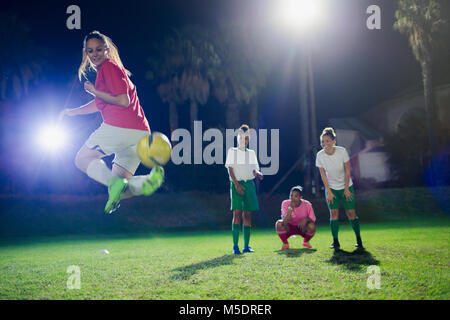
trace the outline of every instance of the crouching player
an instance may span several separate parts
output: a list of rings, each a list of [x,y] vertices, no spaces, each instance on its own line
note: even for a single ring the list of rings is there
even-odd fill
[[[295,235],[300,235],[304,238],[303,245],[308,248],[312,248],[309,242],[314,235],[316,231],[315,223],[316,219],[311,203],[303,198],[302,186],[294,186],[290,192],[290,199],[283,201],[281,207],[281,219],[276,222],[276,231],[283,243],[282,250],[289,249],[288,237]]]

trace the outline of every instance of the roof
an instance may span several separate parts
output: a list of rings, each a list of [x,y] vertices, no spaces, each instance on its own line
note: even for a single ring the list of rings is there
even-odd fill
[[[365,114],[372,112],[379,112],[381,106],[389,108],[393,105],[402,101],[406,101],[418,97],[424,98],[424,93],[423,86],[414,85],[409,87],[403,91],[399,92],[390,98],[370,108]],[[438,85],[433,87],[433,91],[435,94],[439,92],[445,92],[450,90],[450,83],[443,83],[445,84]]]
[[[358,119],[354,117],[349,117],[345,118],[334,118],[329,120],[330,125],[336,130],[349,130],[358,131],[362,138],[366,140],[373,140],[381,138],[382,136],[381,132],[373,128],[369,124],[362,120]]]

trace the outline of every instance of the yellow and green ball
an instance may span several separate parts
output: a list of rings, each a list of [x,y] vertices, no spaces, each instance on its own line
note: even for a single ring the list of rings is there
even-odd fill
[[[170,142],[168,138],[163,134],[159,132],[155,132],[145,137],[140,140],[137,146],[137,154],[143,164],[148,167],[151,168],[155,167],[156,165],[163,166],[170,160],[171,156],[172,147]]]

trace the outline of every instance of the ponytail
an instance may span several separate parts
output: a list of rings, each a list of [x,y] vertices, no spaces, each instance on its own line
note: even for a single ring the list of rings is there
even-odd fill
[[[93,31],[87,35],[83,41],[82,60],[78,70],[78,77],[80,81],[83,75],[86,79],[86,71],[88,67],[95,70],[95,65],[92,64],[89,59],[86,52],[86,45],[87,41],[94,38],[100,40],[106,47],[110,49],[110,54],[109,58],[116,62],[120,68],[124,69],[127,75],[127,76],[131,76],[131,72],[126,69],[125,68],[120,58],[117,46],[113,42],[110,38],[103,34],[98,31]]]

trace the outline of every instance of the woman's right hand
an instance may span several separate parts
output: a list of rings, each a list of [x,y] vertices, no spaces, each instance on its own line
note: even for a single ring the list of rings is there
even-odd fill
[[[69,115],[69,110],[70,109],[66,108],[61,111],[60,112],[58,115],[58,122],[62,121],[62,120],[65,115]]]
[[[239,194],[243,195],[244,193],[245,188],[239,183],[236,183],[235,185],[236,189]]]
[[[301,202],[299,201],[291,200],[290,205],[290,206],[292,209],[292,211],[299,206],[300,206]]]
[[[334,198],[336,197],[332,192],[330,189],[328,192],[327,190],[327,199],[326,199],[328,204],[333,203]]]

